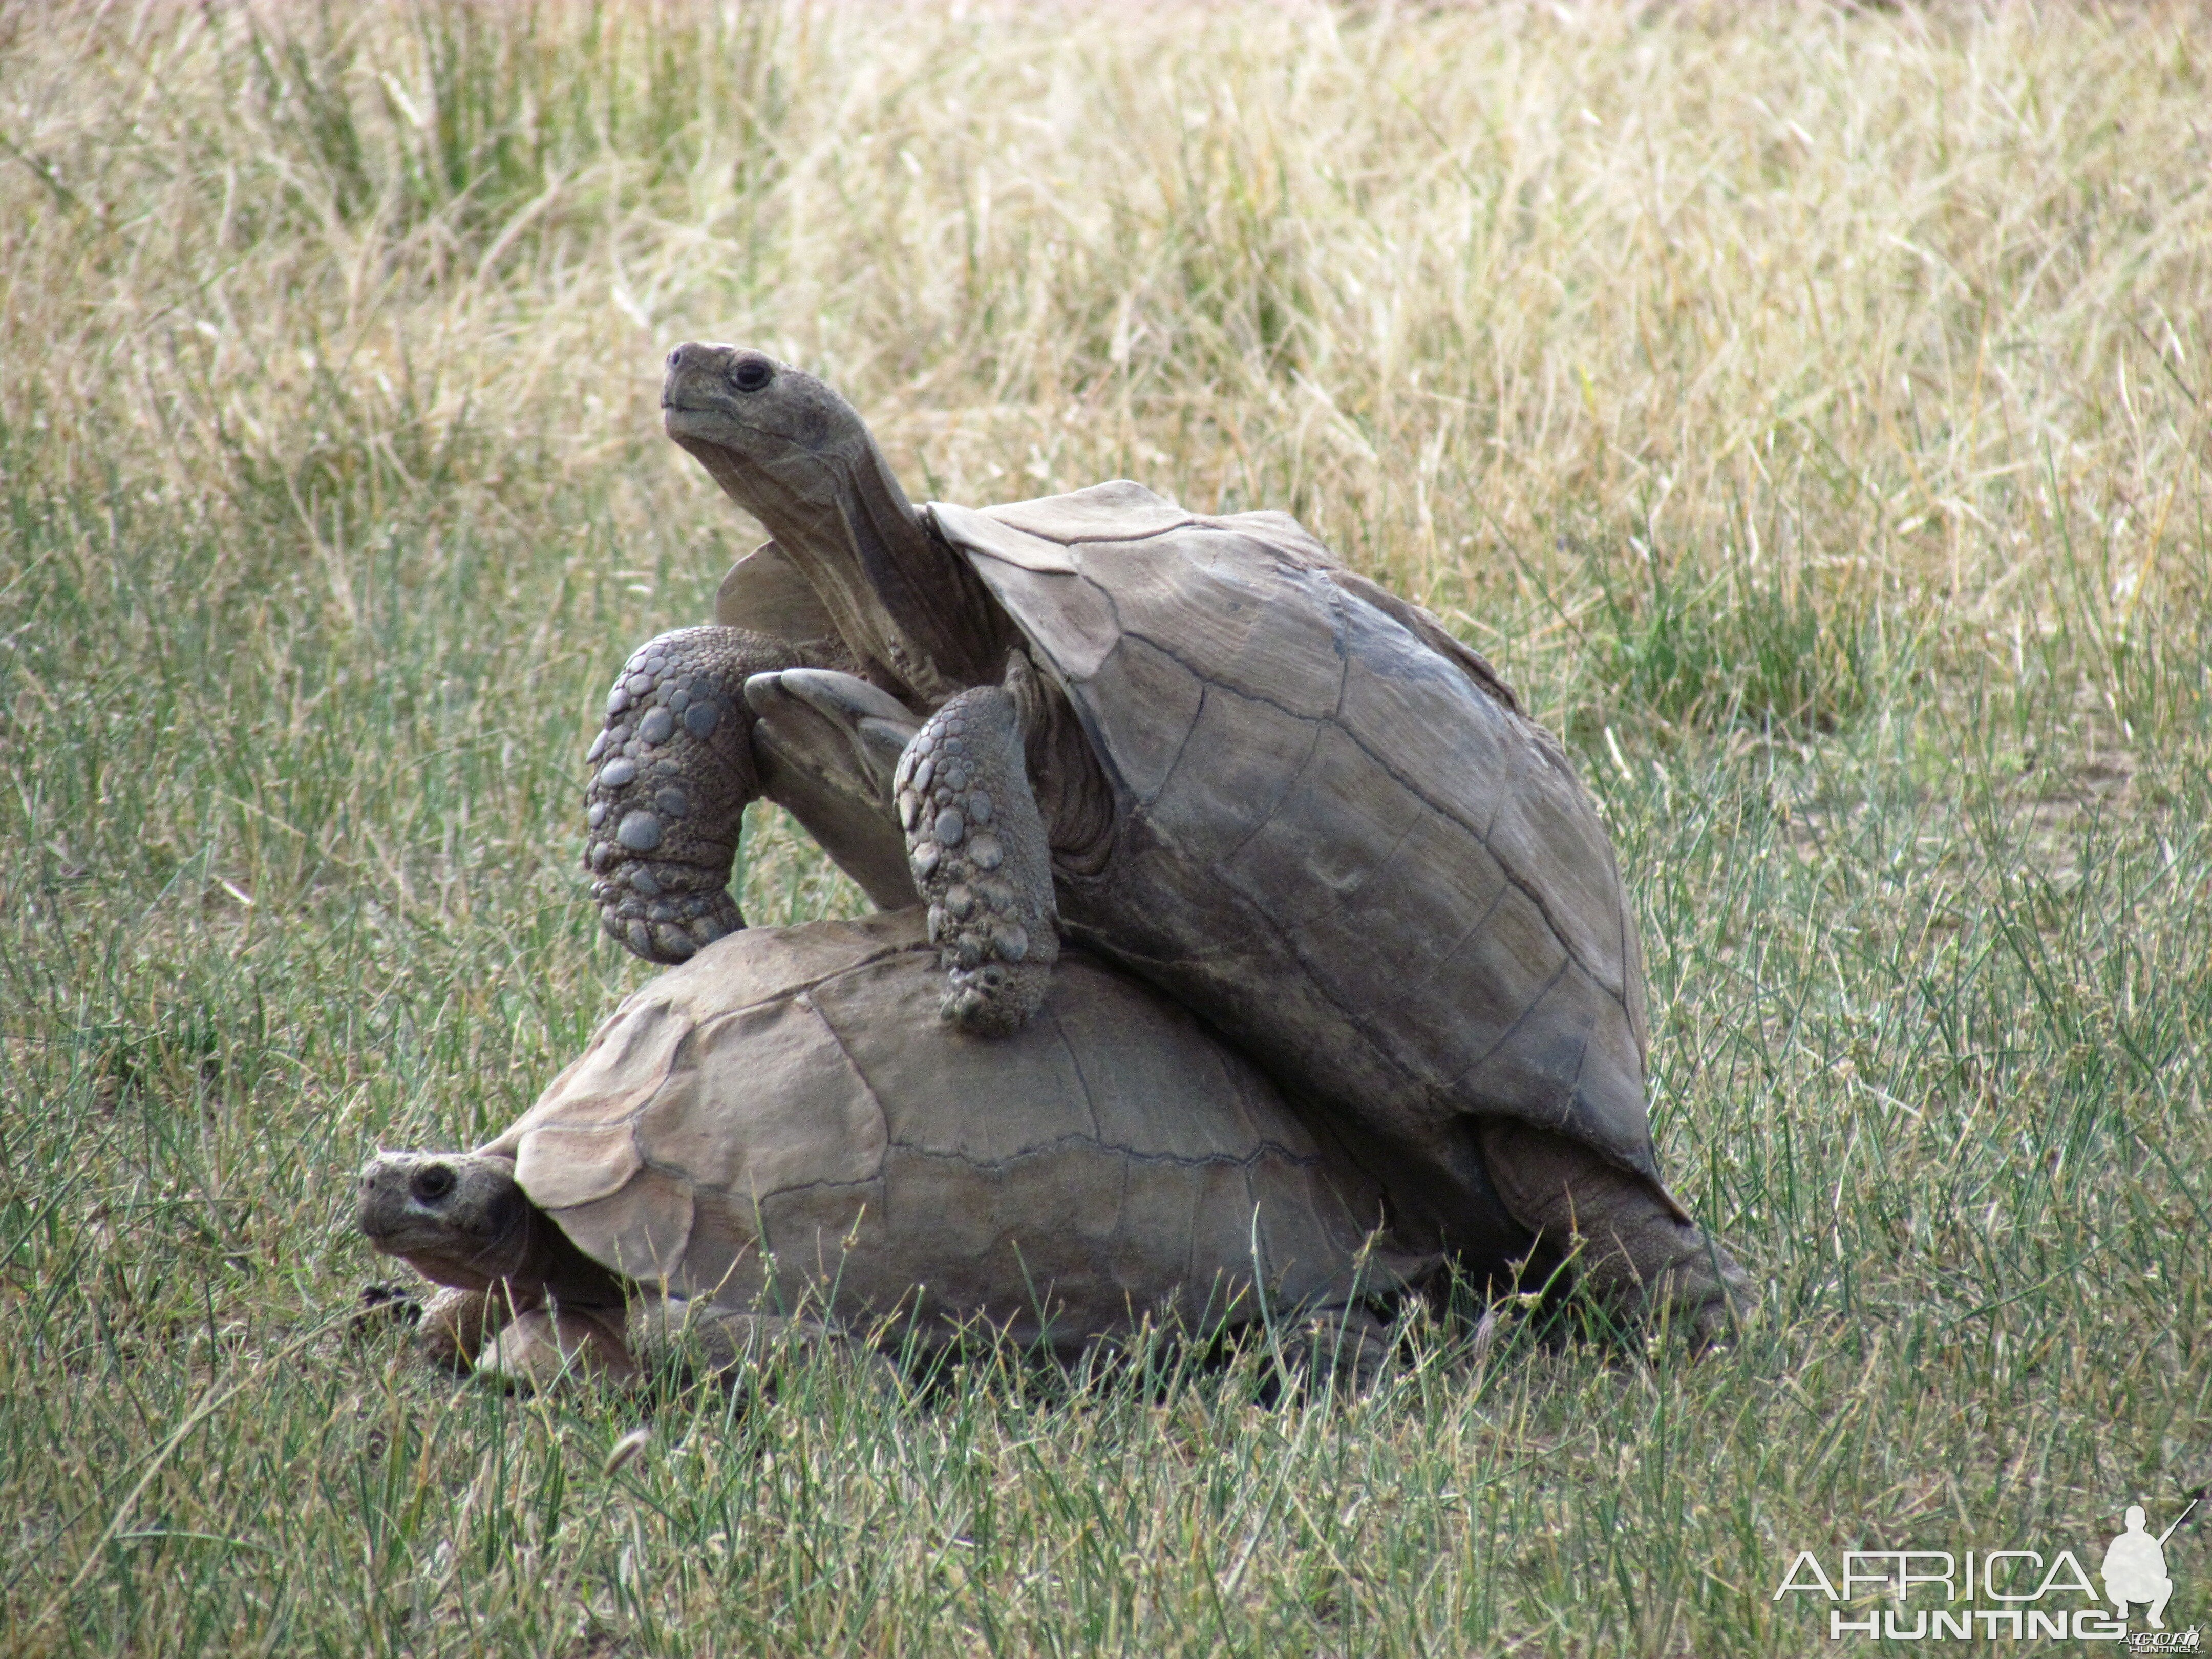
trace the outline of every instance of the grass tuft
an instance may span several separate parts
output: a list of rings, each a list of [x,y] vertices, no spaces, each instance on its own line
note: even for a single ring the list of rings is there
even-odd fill
[[[1586,741],[1617,722],[1639,726],[1657,737],[1692,726],[1709,733],[1739,727],[1796,737],[1833,732],[1877,703],[1886,680],[1909,679],[1915,671],[1908,623],[1887,627],[1875,601],[1824,573],[1808,572],[1787,580],[1740,565],[1711,567],[1693,553],[1670,556],[1632,536],[1622,556],[1611,556],[1583,544],[1578,611],[1567,608],[1548,582],[1540,583],[1553,611],[1572,629],[1583,672],[1595,682],[1592,704],[1570,712],[1565,730]]]

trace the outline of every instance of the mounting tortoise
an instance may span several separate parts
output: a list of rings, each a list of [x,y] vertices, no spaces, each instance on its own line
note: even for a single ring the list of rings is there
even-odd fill
[[[422,1339],[433,1354],[501,1378],[541,1385],[569,1363],[625,1377],[647,1349],[685,1329],[726,1364],[775,1333],[930,1352],[988,1322],[1022,1345],[1072,1352],[1140,1328],[1212,1334],[1279,1316],[1286,1348],[1364,1377],[1382,1351],[1389,1304],[1437,1265],[1376,1234],[1382,1200],[1375,1185],[1304,1127],[1262,1073],[1158,993],[1076,951],[1063,958],[1042,1009],[1018,1033],[994,1042],[927,1018],[939,996],[937,957],[913,908],[857,921],[740,931],[631,995],[514,1126],[475,1153],[380,1152],[359,1176],[360,1223],[374,1243],[453,1289],[434,1300]]]
[[[1152,982],[1210,1023],[1334,1127],[1388,1191],[1398,1237],[1489,1276],[1613,1230],[1650,1244],[1626,1270],[1650,1281],[1674,1273],[1680,1313],[1705,1331],[1724,1321],[1742,1277],[1661,1184],[1644,1104],[1646,1028],[1639,941],[1607,838],[1566,756],[1484,660],[1422,610],[1343,567],[1285,514],[1195,514],[1127,481],[988,509],[911,505],[857,412],[823,382],[755,351],[690,343],[671,353],[663,396],[665,428],[774,538],[730,572],[712,626],[661,635],[627,665],[592,749],[588,860],[606,928],[640,955],[672,960],[742,922],[725,890],[744,804],[763,794],[786,804],[879,905],[926,898],[951,980],[944,1012],[977,1032],[1013,1030],[1044,994],[1060,934]],[[842,735],[864,776],[831,754]]]

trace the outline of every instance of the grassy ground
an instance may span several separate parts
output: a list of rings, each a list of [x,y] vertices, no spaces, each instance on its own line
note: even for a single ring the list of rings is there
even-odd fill
[[[1108,9],[30,5],[0,10],[0,1638],[23,1653],[1794,1654],[1827,1650],[1824,1603],[1770,1597],[1796,1551],[2100,1548],[2132,1500],[2162,1524],[2209,1478],[2212,760],[2212,32],[2190,10]],[[577,868],[583,734],[611,672],[635,641],[694,618],[750,532],[656,429],[659,357],[684,337],[753,340],[828,373],[876,420],[916,493],[980,503],[1129,473],[1200,507],[1279,504],[1465,631],[1570,738],[1611,819],[1645,919],[1662,1158],[1765,1286],[1765,1322],[1727,1357],[1650,1368],[1510,1340],[1481,1368],[1418,1333],[1401,1374],[1361,1402],[1264,1411],[1233,1377],[1069,1399],[996,1373],[914,1411],[803,1370],[774,1406],[665,1402],[645,1455],[609,1476],[604,1455],[648,1408],[616,1393],[519,1402],[448,1385],[343,1316],[379,1264],[349,1232],[348,1174],[370,1147],[471,1142],[512,1118],[642,969],[594,935]],[[743,896],[757,923],[851,910],[857,895],[768,820],[750,830]],[[2187,1528],[2170,1544],[2182,1624],[2211,1612],[2212,1552]]]

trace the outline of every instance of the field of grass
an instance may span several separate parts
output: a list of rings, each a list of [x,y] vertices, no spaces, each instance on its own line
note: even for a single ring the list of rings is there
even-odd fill
[[[2212,1466],[2212,27],[2195,8],[1215,6],[0,3],[0,1583],[5,1651],[70,1654],[1793,1655],[1830,1650],[1825,1601],[1771,1594],[1799,1550],[2074,1548],[2091,1566],[2131,1501],[2162,1527]],[[1000,1366],[902,1409],[830,1369],[795,1368],[775,1400],[495,1397],[418,1370],[398,1330],[349,1325],[362,1285],[392,1274],[350,1231],[349,1174],[370,1148],[472,1143],[510,1121],[645,969],[597,935],[578,866],[583,748],[607,679],[635,642],[694,619],[752,532],[657,429],[660,356],[687,337],[752,341],[829,375],[872,418],[916,495],[986,503],[1131,475],[1203,509],[1277,504],[1464,633],[1568,738],[1614,830],[1646,929],[1662,1158],[1764,1287],[1764,1319],[1733,1352],[1695,1365],[1506,1338],[1480,1365],[1431,1330],[1371,1397],[1263,1409],[1243,1371],[1074,1393]],[[742,899],[757,925],[854,911],[860,896],[767,813],[749,830]],[[2212,1530],[2170,1543],[2180,1626],[2212,1616]],[[608,1447],[649,1417],[647,1450],[609,1475]]]

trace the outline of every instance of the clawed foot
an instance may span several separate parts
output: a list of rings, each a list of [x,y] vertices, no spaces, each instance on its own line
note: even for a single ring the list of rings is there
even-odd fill
[[[742,684],[750,674],[791,664],[793,654],[779,642],[736,628],[703,627],[675,630],[644,645],[626,664],[608,696],[606,722],[587,755],[597,769],[586,793],[589,839],[586,860],[605,931],[638,957],[665,965],[687,960],[703,945],[745,925],[727,889],[744,807],[759,788]]]
[[[1027,780],[1021,719],[1016,696],[1002,687],[978,687],[956,696],[939,709],[903,751],[893,782],[916,884],[928,902],[929,938],[940,947],[949,981],[940,1017],[978,1035],[1005,1036],[1019,1029],[1043,1002],[1059,950],[1047,837]]]
[[[846,736],[853,761],[894,800],[915,888],[928,905],[929,939],[939,946],[948,978],[941,1018],[979,1036],[1006,1036],[1019,1029],[1044,1000],[1059,946],[1049,844],[1025,770],[1023,705],[1027,661],[1018,655],[1010,662],[1007,684],[963,691],[922,723],[885,693],[845,672],[799,667],[757,677],[745,694],[766,732],[782,719],[794,744],[802,740],[799,724],[780,713],[787,702],[801,705]]]

